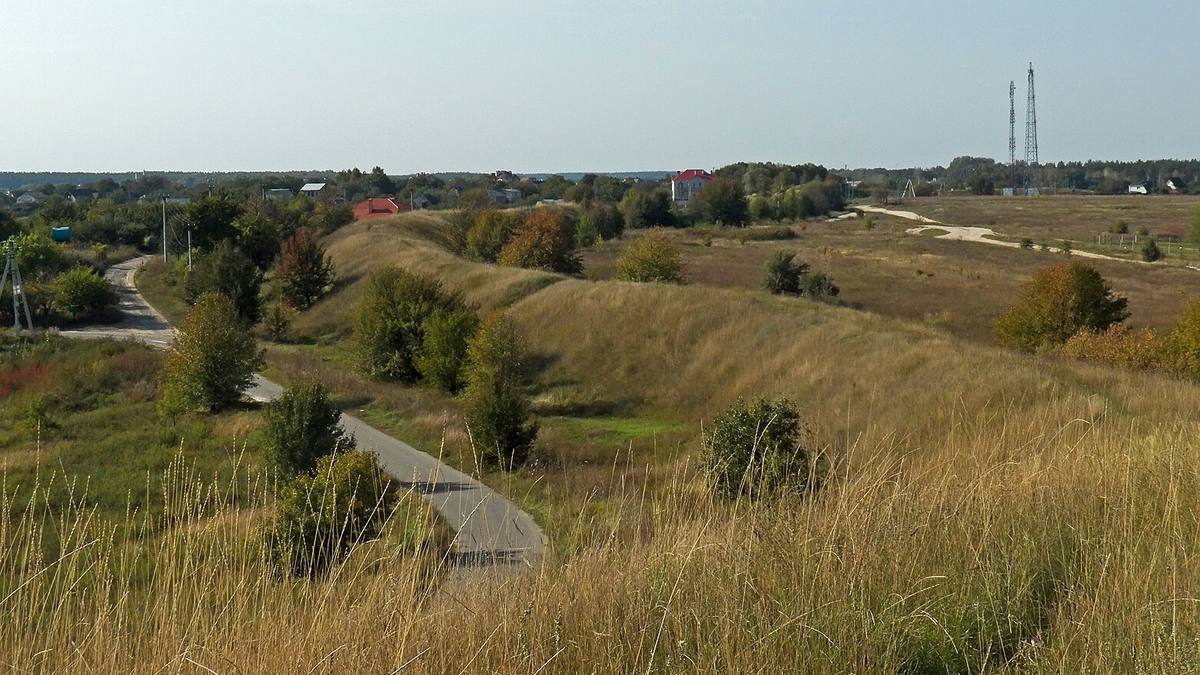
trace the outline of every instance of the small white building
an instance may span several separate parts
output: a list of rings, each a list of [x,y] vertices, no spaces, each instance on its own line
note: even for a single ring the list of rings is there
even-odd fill
[[[306,196],[314,199],[322,195],[328,184],[323,182],[318,183],[306,183],[299,191],[301,196]]]
[[[1128,186],[1128,194],[1138,194],[1145,195],[1149,194],[1149,190],[1145,183],[1133,183]]]
[[[702,169],[688,169],[678,174],[671,179],[672,199],[677,206],[683,207],[687,206],[691,199],[708,183],[715,179],[713,175]]]

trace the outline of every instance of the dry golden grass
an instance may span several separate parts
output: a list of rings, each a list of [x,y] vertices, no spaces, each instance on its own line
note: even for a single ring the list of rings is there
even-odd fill
[[[208,543],[189,528],[175,528],[153,593],[129,594],[115,555],[20,566],[30,583],[0,603],[5,622],[0,647],[11,668],[108,671],[259,670],[318,672],[406,671],[413,672],[1194,672],[1200,664],[1199,468],[1194,454],[1200,387],[1176,379],[999,351],[910,322],[743,290],[564,280],[516,293],[492,293],[487,278],[505,286],[524,273],[448,259],[425,239],[382,259],[444,274],[479,274],[478,298],[519,298],[507,308],[539,354],[538,395],[569,405],[662,412],[697,421],[742,395],[786,393],[804,408],[832,467],[827,483],[812,499],[730,505],[709,500],[689,460],[639,452],[590,471],[571,491],[604,495],[608,514],[569,556],[553,557],[539,573],[522,577],[434,573],[403,558],[381,556],[360,573],[371,547],[354,557],[339,581],[283,585],[263,575],[242,537]],[[35,532],[0,528],[0,570],[15,570],[12,557]],[[309,330],[329,331],[341,295],[307,318]],[[342,256],[372,248],[343,241],[338,268],[370,267]],[[340,368],[332,345],[320,372]],[[569,471],[531,479],[567,483]]]

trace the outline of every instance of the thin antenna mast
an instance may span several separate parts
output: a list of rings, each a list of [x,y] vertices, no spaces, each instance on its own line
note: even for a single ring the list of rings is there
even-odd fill
[[[1015,82],[1010,80],[1010,86],[1009,90],[1010,98],[1010,107],[1009,124],[1010,128],[1009,149],[1009,186],[1014,189],[1016,188],[1016,175],[1015,152],[1016,147],[1015,132],[1015,123],[1016,119],[1015,110]]]
[[[1034,71],[1030,61],[1028,75],[1027,123],[1025,146],[1025,158],[1027,169],[1034,178],[1034,187],[1036,187],[1036,175],[1033,168],[1039,163],[1038,156],[1038,149],[1036,103]]]

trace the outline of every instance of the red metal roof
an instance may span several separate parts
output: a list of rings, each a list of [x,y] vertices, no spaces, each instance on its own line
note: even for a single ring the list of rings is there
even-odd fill
[[[358,203],[353,208],[356,220],[370,220],[410,211],[409,205],[390,197],[368,199]]]
[[[716,177],[702,169],[688,169],[673,177],[672,182],[685,182],[697,178],[704,180],[712,180]]]

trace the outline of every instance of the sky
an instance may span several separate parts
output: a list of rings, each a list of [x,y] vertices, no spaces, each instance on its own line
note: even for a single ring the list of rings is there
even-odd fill
[[[108,0],[0,0],[0,171],[292,170],[382,166],[390,173],[511,170],[525,172],[668,170],[719,166],[737,161],[815,162],[831,167],[942,166],[961,154],[1007,159],[1009,80],[1017,82],[1018,154],[1023,154],[1027,63],[1036,69],[1041,161],[1200,157],[1200,91],[1189,78],[1200,53],[1200,3],[1064,2],[1021,0],[1007,2],[707,0],[521,0]]]

